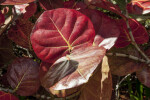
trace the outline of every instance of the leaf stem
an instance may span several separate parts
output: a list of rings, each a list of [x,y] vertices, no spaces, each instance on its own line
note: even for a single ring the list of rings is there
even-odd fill
[[[131,38],[132,43],[135,47],[146,60],[146,63],[149,64],[150,62],[150,60],[146,54],[142,51],[136,43],[132,33],[131,28],[130,29],[128,18],[129,20],[129,15],[127,9],[126,10],[126,18],[127,16],[126,23],[127,27],[129,31],[129,34]],[[126,4],[129,2],[126,0]]]
[[[112,56],[125,57],[129,58],[133,60],[138,61],[144,63],[148,62],[145,60],[132,55],[130,55],[119,53],[106,53],[107,56]]]

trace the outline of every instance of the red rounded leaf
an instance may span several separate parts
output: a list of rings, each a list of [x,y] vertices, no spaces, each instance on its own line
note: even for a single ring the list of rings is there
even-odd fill
[[[150,13],[150,1],[148,0],[135,0],[131,1],[127,6],[127,9],[129,13],[136,14],[145,14]]]
[[[2,0],[1,2],[0,0],[0,5],[16,5],[28,3],[35,1],[36,0]]]
[[[46,11],[41,15],[37,21],[31,34],[31,40],[32,46],[37,56],[42,60],[50,63],[55,61],[59,58],[67,53],[69,53],[69,51],[74,49],[77,48],[88,45],[92,45],[94,39],[95,33],[92,22],[91,22],[89,18],[77,11],[72,9],[59,8],[59,9],[54,10]]]
[[[129,19],[129,24],[134,38],[136,43],[139,44],[143,44],[148,42],[149,38],[149,36],[144,26],[143,27],[140,23],[133,19]],[[118,26],[120,30],[120,35],[116,42],[115,47],[119,47],[118,48],[124,47],[130,44],[131,42],[131,40],[128,29],[127,28],[126,21],[122,19],[123,20],[118,20]]]
[[[0,100],[20,100],[18,98],[13,95],[12,94],[1,91],[0,92]]]
[[[10,66],[9,66],[7,74],[7,79],[12,88],[18,93],[16,94],[18,94],[22,96],[28,96],[34,94],[38,89],[40,85],[39,76],[39,64],[32,59],[28,58],[17,58],[17,60],[16,58]]]

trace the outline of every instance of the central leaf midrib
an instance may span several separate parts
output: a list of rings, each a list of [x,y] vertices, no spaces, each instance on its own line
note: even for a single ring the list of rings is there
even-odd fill
[[[49,17],[52,22],[57,30],[58,32],[61,36],[68,46],[69,50],[72,50],[72,48],[69,42],[70,41],[67,41],[65,37],[63,35],[59,29],[56,25],[54,21]]]

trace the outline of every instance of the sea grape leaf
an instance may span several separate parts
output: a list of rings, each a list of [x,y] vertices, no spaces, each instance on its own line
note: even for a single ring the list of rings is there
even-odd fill
[[[0,5],[18,5],[28,3],[35,1],[36,0],[2,0],[1,2],[0,0]]]
[[[39,0],[40,6],[45,10],[49,10],[57,8],[62,8],[63,6],[63,0]]]
[[[69,8],[78,10],[87,8],[87,5],[84,3],[80,1],[70,0],[65,2],[64,3],[64,8]]]
[[[108,16],[101,12],[97,10],[87,9],[82,9],[79,11],[86,15],[90,18],[93,24],[95,31],[96,35],[94,39],[94,44],[97,45],[102,46],[107,49],[110,49],[115,43],[118,37],[119,37],[120,31],[118,28],[117,24],[115,20],[108,17]],[[109,27],[109,31],[108,29]]]
[[[16,24],[13,26],[12,26],[8,32],[8,38],[15,42],[17,44],[25,48],[31,48],[30,39],[30,35],[33,27],[33,23],[30,22],[30,21],[22,19],[18,19],[17,21],[16,19]]]
[[[128,12],[134,14],[139,14],[137,15],[142,14],[146,14],[150,13],[150,1],[148,0],[132,0],[127,6],[127,8]]]
[[[149,81],[150,77],[150,70],[149,66],[146,66],[146,64],[143,68],[143,69],[137,71],[136,74],[137,77],[141,83],[150,88],[150,79]]]
[[[0,100],[19,100],[16,96],[12,95],[12,94],[1,91],[0,92]]]
[[[136,43],[139,44],[143,44],[148,42],[149,38],[149,36],[144,26],[135,20],[133,19],[127,19],[129,20],[129,24],[134,38]],[[130,44],[131,42],[131,40],[128,29],[127,28],[126,21],[122,19],[120,20],[118,20],[118,26],[120,30],[120,35],[117,40],[115,44],[115,47],[120,48],[124,47]]]
[[[0,28],[2,24],[3,26],[3,24],[5,20],[5,18],[1,11],[0,12]]]
[[[87,83],[84,85],[82,91],[81,89],[81,94],[79,98],[79,100],[109,100],[111,99],[112,87],[112,79],[109,66],[108,63],[108,59],[106,56],[103,58],[102,65],[99,65],[97,69],[95,71],[93,75],[89,80],[88,83]]]
[[[105,54],[106,50],[102,47],[91,46],[87,47],[84,47],[76,49],[73,50],[71,54],[61,58],[57,60],[54,64],[54,65],[67,60],[72,60],[78,62],[78,67],[75,71],[68,75],[63,78],[51,87],[50,85],[52,85],[51,83],[47,83],[45,84],[49,84],[49,86],[44,88],[50,88],[54,90],[58,90],[67,89],[79,86],[87,82],[88,82],[89,77],[91,76],[93,72],[97,67],[100,62]],[[52,75],[56,77],[57,77],[57,73],[56,75]],[[51,71],[51,67],[50,70],[48,71]],[[63,68],[62,71],[63,73]],[[51,80],[53,79],[48,79]],[[44,81],[47,82],[49,81]]]
[[[59,58],[65,55],[70,51],[76,48],[92,45],[94,39],[95,33],[92,22],[90,20],[88,17],[73,9],[60,8],[58,9],[46,11],[39,17],[32,31],[31,36],[31,41],[33,49],[36,54],[42,61],[52,63],[58,59]]]
[[[108,51],[110,52],[107,53],[112,53],[112,55],[107,57],[109,58],[108,59],[111,72],[113,75],[123,76],[129,74],[130,74],[137,71],[137,70],[141,69],[141,67],[140,62],[139,64],[136,60],[132,60],[127,57],[122,57],[116,56],[118,52],[119,53],[122,54],[136,56],[134,57],[140,58],[140,54],[139,53],[134,47],[130,46],[123,48],[115,48],[115,47]]]
[[[121,17],[125,17],[121,12],[120,8],[116,5],[115,5],[112,3],[106,0],[84,0],[87,5],[92,5],[105,9],[113,12],[121,16]]]
[[[15,57],[14,53],[13,55],[13,50],[12,41],[7,38],[7,36],[3,35],[1,35],[0,38],[0,66],[3,66],[5,64],[9,64]]]
[[[27,96],[32,95],[37,92],[38,89],[40,85],[39,76],[39,64],[32,59],[28,58],[18,58],[14,60],[12,64],[8,67],[7,74],[7,79],[10,85],[14,90],[18,94],[22,96]]]

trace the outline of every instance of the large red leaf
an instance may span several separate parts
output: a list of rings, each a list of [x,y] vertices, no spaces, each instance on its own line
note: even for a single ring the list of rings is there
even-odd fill
[[[8,38],[15,42],[17,44],[25,48],[31,48],[30,45],[31,47],[30,40],[30,35],[33,27],[33,23],[30,22],[30,21],[22,19],[20,19],[16,21],[16,25],[12,26],[10,30],[8,32]]]
[[[127,6],[128,12],[134,14],[145,14],[150,13],[150,1],[148,0],[132,0]]]
[[[94,40],[94,44],[97,45],[102,46],[107,49],[110,49],[115,43],[118,37],[119,37],[120,31],[118,28],[116,21],[108,17],[108,16],[101,12],[97,10],[86,9],[82,9],[79,11],[86,15],[90,18],[94,26],[95,31],[96,35]]]
[[[0,92],[0,100],[20,100],[18,98],[13,95],[12,94],[1,91]]]
[[[140,23],[133,19],[129,19],[129,24],[134,38],[136,43],[139,44],[143,44],[148,42],[149,38],[149,36],[144,26],[143,27]],[[115,46],[119,48],[124,47],[130,44],[131,42],[131,40],[128,29],[127,28],[126,21],[122,19],[120,20],[118,20],[118,26],[120,30],[120,35],[117,41],[116,42]]]
[[[77,11],[72,9],[59,8],[59,9],[54,10],[46,11],[40,16],[35,25],[31,35],[31,40],[32,46],[37,56],[42,60],[50,63],[55,61],[59,58],[67,53],[69,53],[69,51],[74,49],[77,48],[88,45],[92,45],[94,39],[95,33],[92,23],[89,18]]]
[[[39,64],[32,59],[28,58],[19,58],[15,59],[13,63],[9,66],[7,74],[7,79],[12,88],[17,92],[17,94],[21,95],[22,96],[27,96],[32,95],[37,92],[38,89],[40,85],[39,76]]]
[[[91,78],[89,79],[88,83],[87,83],[83,86],[81,90],[81,94],[79,98],[79,100],[109,100],[111,99],[112,87],[112,80],[110,71],[108,63],[108,61],[107,57],[104,57],[102,63],[102,65],[98,65],[100,66],[95,70],[95,72]]]
[[[45,10],[49,10],[57,8],[59,8],[63,7],[63,0],[39,0],[40,6]]]
[[[46,88],[52,87],[51,88],[51,89],[56,90],[68,89],[71,88],[76,87],[82,84],[87,82],[89,78],[92,74],[94,70],[95,70],[105,54],[105,50],[106,51],[103,47],[95,47],[91,46],[89,47],[84,47],[77,49],[73,50],[71,54],[61,58],[57,60],[54,64],[49,70],[42,80],[41,79],[42,85]],[[60,66],[58,70],[59,70],[59,74],[55,73],[53,74],[49,74],[52,73],[54,71],[55,67],[62,62],[66,62],[67,61],[70,60],[70,62],[66,64],[63,65],[65,66]],[[62,73],[67,72],[70,74],[68,74],[64,76],[62,74],[62,79],[58,79],[61,78],[58,76]],[[75,64],[79,66],[76,69],[76,66],[71,64]],[[72,67],[70,66],[74,67],[69,69],[68,67]],[[70,73],[71,71],[73,73]],[[70,70],[65,70],[68,69]],[[60,68],[61,67],[63,68]],[[49,78],[50,77],[52,78]]]
[[[35,1],[36,0],[2,0],[1,2],[0,0],[0,5],[16,5],[28,3]]]
[[[132,60],[127,57],[121,57],[116,55],[121,54],[136,56],[134,57],[140,58],[140,54],[139,53],[134,47],[128,46],[129,47],[121,48],[115,48],[115,47],[110,50],[108,54],[111,53],[112,53],[111,57],[109,54],[108,58],[110,69],[112,74],[120,76],[124,76],[125,75],[130,74],[137,71],[141,69],[141,67],[140,62],[139,64],[136,60]]]

